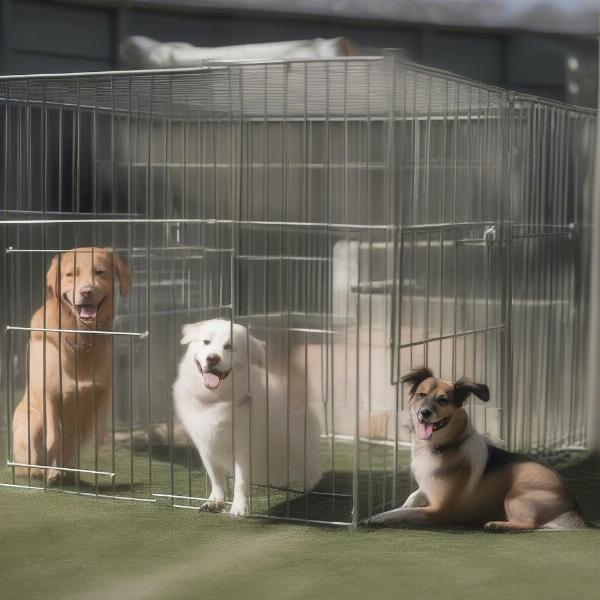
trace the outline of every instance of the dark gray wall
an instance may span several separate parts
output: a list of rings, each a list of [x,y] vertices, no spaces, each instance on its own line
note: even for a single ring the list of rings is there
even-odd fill
[[[185,12],[169,12],[141,7],[133,0],[126,2],[48,2],[24,0],[0,0],[2,7],[2,26],[0,30],[0,70],[4,73],[19,73],[103,70],[118,68],[118,44],[126,35],[139,34],[165,41],[184,41],[207,46],[345,35],[360,49],[371,53],[386,47],[400,47],[416,61],[517,90],[587,105],[595,105],[597,53],[595,40],[590,38],[509,31],[453,29],[432,26],[334,19],[321,16],[309,17],[231,11],[197,10]],[[569,71],[566,65],[567,57],[576,57],[578,69]]]

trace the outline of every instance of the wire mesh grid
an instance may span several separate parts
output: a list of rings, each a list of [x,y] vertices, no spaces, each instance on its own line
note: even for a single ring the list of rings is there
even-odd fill
[[[181,326],[218,317],[243,325],[247,336],[265,341],[266,400],[318,417],[321,481],[315,486],[304,477],[275,487],[271,481],[250,482],[250,514],[293,520],[348,524],[401,503],[411,488],[405,394],[398,377],[416,364],[427,364],[448,380],[468,375],[491,386],[492,403],[468,409],[477,429],[527,452],[586,445],[586,404],[580,360],[586,339],[588,233],[595,113],[504,91],[408,63],[392,53],[383,58],[223,64],[178,71],[0,78],[2,162],[2,311],[3,484],[174,504],[198,510],[212,491],[209,478],[173,407],[172,388],[181,354]],[[95,333],[75,319],[74,331],[50,326],[48,273],[56,254],[86,268],[86,256],[105,256],[98,250],[67,252],[75,248],[107,248],[110,271],[120,256],[132,278],[128,291],[119,296],[117,281],[108,288],[111,312]],[[284,453],[266,445],[265,461],[289,460],[293,436],[288,418]],[[79,366],[72,391],[62,389],[70,361]],[[51,372],[53,352],[70,343],[75,355],[59,353],[59,367]],[[50,402],[76,416],[70,426],[62,414],[48,415]],[[308,451],[308,417],[300,427],[305,456]],[[25,438],[25,456],[15,457],[15,437]],[[27,424],[17,431],[15,420],[19,404]],[[60,401],[48,397],[58,377]],[[51,420],[56,428],[55,451],[50,450]],[[273,381],[284,391],[274,398]],[[40,308],[37,327],[30,317]]]

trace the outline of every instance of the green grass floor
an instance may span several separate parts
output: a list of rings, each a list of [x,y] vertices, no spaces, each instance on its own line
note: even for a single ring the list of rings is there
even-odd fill
[[[137,599],[170,598],[233,599],[361,598],[455,599],[597,599],[600,587],[600,529],[571,532],[541,532],[494,535],[475,530],[344,529],[301,526],[250,518],[239,519],[154,505],[31,490],[1,489],[0,494],[0,598],[13,599]],[[595,460],[567,461],[559,469],[579,497],[589,520],[600,523],[600,471]]]
[[[3,490],[0,494],[0,531],[1,597],[8,599],[163,599],[182,598],[223,599],[376,598],[408,598],[412,600],[438,598],[483,599],[596,599],[600,583],[600,530],[494,535],[472,530],[448,531],[385,529],[341,529],[309,527],[177,510],[168,507],[20,490]]]
[[[392,474],[394,470],[394,450],[392,446],[360,443],[358,452],[359,472],[357,479],[353,481],[354,446],[346,441],[340,440],[333,444],[328,440],[323,440],[322,447],[323,478],[316,489],[317,494],[308,495],[301,492],[290,492],[262,486],[252,486],[250,509],[254,515],[269,515],[281,518],[351,523],[353,511],[352,496],[354,483],[358,486],[359,504],[358,518],[363,519],[374,513],[393,506],[392,488],[395,480],[397,500],[405,498],[411,491],[409,465],[411,452],[406,448],[399,448],[396,460],[396,478]],[[154,445],[149,456],[147,444],[133,446],[116,446],[114,453],[109,445],[102,446],[97,459],[89,446],[83,449],[80,458],[81,468],[117,473],[115,479],[86,473],[77,481],[62,484],[52,490],[107,496],[135,497],[141,499],[158,498],[152,494],[179,496],[174,502],[178,504],[199,507],[202,501],[184,499],[184,497],[206,498],[210,492],[210,485],[197,452],[192,446],[175,447],[172,451],[166,446]],[[0,483],[36,486],[45,485],[40,479],[13,476],[12,468],[0,468]],[[304,482],[292,482],[293,489],[302,490]],[[228,498],[232,498],[233,482],[228,480]],[[168,498],[160,496],[159,501],[163,503],[169,502]]]

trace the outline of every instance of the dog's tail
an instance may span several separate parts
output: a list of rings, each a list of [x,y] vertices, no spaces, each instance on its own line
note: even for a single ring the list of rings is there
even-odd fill
[[[590,526],[578,512],[574,510],[566,512],[549,522],[544,524],[542,528],[544,529],[557,530],[565,530],[584,529]]]

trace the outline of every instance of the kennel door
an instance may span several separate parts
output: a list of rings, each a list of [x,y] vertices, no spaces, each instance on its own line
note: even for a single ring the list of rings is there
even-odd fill
[[[463,376],[486,383],[491,389],[491,401],[484,406],[477,402],[469,402],[468,410],[477,430],[499,440],[502,434],[500,419],[506,372],[507,308],[506,264],[508,244],[503,238],[504,229],[498,222],[456,224],[406,227],[399,231],[397,257],[397,303],[395,307],[396,320],[393,325],[395,380],[415,366],[428,364],[439,377],[453,381]],[[400,412],[406,414],[407,400],[406,389],[400,393]]]

